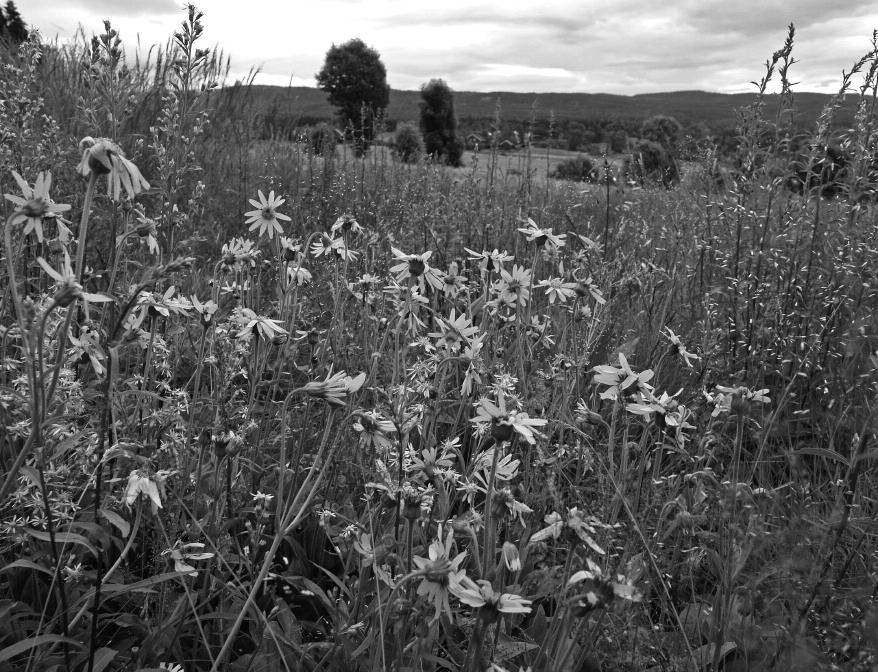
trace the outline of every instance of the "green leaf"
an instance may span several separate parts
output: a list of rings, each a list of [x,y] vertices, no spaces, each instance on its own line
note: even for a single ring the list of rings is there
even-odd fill
[[[3,567],[0,572],[4,572],[16,568],[30,569],[36,571],[52,576],[53,576],[53,572],[49,569],[40,565],[37,563],[28,559],[20,559],[8,564]]]
[[[68,532],[56,532],[54,536],[56,543],[63,544],[75,544],[83,546],[90,551],[95,558],[99,557],[99,552],[85,536],[79,534]],[[25,528],[25,532],[29,535],[39,540],[43,541],[50,542],[51,538],[49,533],[41,530],[37,530],[29,528]]]
[[[130,532],[130,524],[119,514],[113,511],[103,508],[98,511],[107,521],[119,530],[123,538],[127,538]]]
[[[178,578],[185,577],[186,573],[176,572],[169,572],[154,576],[148,579],[129,584],[105,584],[101,590],[107,594],[123,594],[129,592],[147,592],[154,586],[160,583]]]
[[[50,634],[43,634],[23,640],[15,644],[0,650],[0,663],[9,660],[31,649],[47,644],[66,644],[81,649],[85,646],[75,640],[58,635]]]
[[[93,668],[93,672],[102,672],[112,661],[119,652],[109,647],[102,647],[95,652]]]

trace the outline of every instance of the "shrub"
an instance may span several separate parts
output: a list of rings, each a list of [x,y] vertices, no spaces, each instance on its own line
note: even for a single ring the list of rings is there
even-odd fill
[[[405,163],[415,163],[419,160],[423,150],[423,146],[420,133],[417,127],[411,123],[405,123],[399,125],[395,136],[393,145],[396,156]]]
[[[573,159],[566,160],[560,163],[554,170],[551,176],[558,179],[581,182],[597,182],[599,177],[597,170],[593,161],[589,158],[585,156],[580,156]]]

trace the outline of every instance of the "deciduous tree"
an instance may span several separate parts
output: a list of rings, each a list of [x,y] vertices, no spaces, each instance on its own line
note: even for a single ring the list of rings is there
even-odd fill
[[[337,108],[345,128],[353,130],[358,148],[365,149],[373,136],[375,122],[389,102],[390,87],[387,82],[386,69],[377,51],[365,44],[362,40],[355,38],[341,45],[333,44],[327,53],[323,67],[316,75],[317,85],[328,94],[329,102]]]

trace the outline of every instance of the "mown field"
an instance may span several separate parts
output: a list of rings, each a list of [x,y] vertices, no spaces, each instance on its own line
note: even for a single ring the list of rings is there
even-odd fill
[[[6,216],[0,285],[0,670],[116,671],[521,670],[564,672],[878,670],[875,399],[878,361],[878,280],[874,97],[878,56],[870,52],[851,72],[859,104],[846,126],[833,121],[842,99],[831,99],[810,130],[809,153],[793,152],[796,95],[782,96],[782,114],[768,112],[758,91],[739,112],[737,154],[720,165],[708,142],[675,187],[584,187],[529,170],[525,157],[483,152],[461,169],[400,162],[377,146],[360,159],[344,147],[324,156],[305,143],[265,142],[248,123],[246,86],[222,97],[205,94],[226,72],[222,54],[201,51],[199,17],[192,12],[160,60],[126,62],[116,35],[61,49],[27,41],[0,72],[0,156]],[[765,79],[786,84],[783,49]],[[845,165],[827,163],[826,145],[844,148]],[[546,165],[545,153],[532,149],[533,166]]]

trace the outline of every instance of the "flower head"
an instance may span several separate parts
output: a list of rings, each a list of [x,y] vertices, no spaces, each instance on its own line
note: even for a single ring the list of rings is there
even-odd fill
[[[344,370],[332,375],[331,367],[326,378],[320,381],[311,381],[298,390],[313,397],[321,398],[334,406],[345,406],[347,396],[359,390],[365,382],[366,374],[362,373],[352,379]]]
[[[505,250],[501,252],[496,248],[491,252],[485,251],[477,252],[468,248],[464,248],[470,255],[469,260],[477,262],[483,279],[488,273],[497,273],[501,271],[505,262],[513,260],[514,256],[508,254]]]
[[[556,277],[546,280],[541,280],[538,284],[546,289],[550,305],[554,303],[557,299],[559,303],[566,303],[567,299],[576,296],[576,291],[577,283],[565,282],[560,277]]]
[[[395,276],[397,282],[402,283],[409,277],[414,278],[423,291],[428,284],[438,291],[444,288],[443,272],[430,266],[428,261],[432,255],[432,251],[428,251],[421,254],[406,254],[395,247],[391,247],[394,258],[398,263],[389,269]]]
[[[345,213],[337,218],[337,219],[331,228],[330,233],[334,235],[340,233],[344,234],[349,232],[355,234],[359,233],[363,230],[361,226],[352,214],[348,213]]]
[[[115,201],[120,200],[123,187],[128,198],[132,199],[138,194],[151,187],[135,164],[125,157],[124,152],[112,140],[105,138],[93,138],[89,136],[80,140],[80,149],[84,152],[77,168],[78,172],[82,175],[87,177],[92,174],[108,176],[107,194]]]
[[[601,365],[594,367],[595,375],[593,379],[595,383],[606,386],[608,388],[600,394],[601,399],[617,400],[625,396],[633,396],[639,394],[648,398],[651,394],[653,388],[647,383],[655,376],[651,368],[637,374],[632,370],[624,354],[619,352],[618,357],[620,366],[618,368],[608,365]]]
[[[499,619],[501,614],[529,613],[531,601],[510,593],[497,593],[489,581],[481,579],[475,582],[463,575],[452,588],[454,595],[464,603],[479,609],[478,617],[488,624],[496,623]]]
[[[416,593],[425,597],[435,605],[435,612],[434,619],[438,619],[442,613],[452,614],[449,602],[449,588],[458,586],[465,576],[465,571],[459,569],[467,554],[465,550],[451,558],[451,552],[453,541],[453,529],[449,528],[444,540],[442,527],[440,524],[437,534],[437,538],[429,545],[427,558],[415,555],[412,559],[422,577]]]
[[[538,433],[534,428],[543,426],[547,424],[547,420],[529,417],[527,413],[520,411],[506,409],[505,396],[502,392],[498,394],[498,404],[494,404],[490,399],[482,397],[477,404],[477,415],[470,421],[476,426],[491,427],[491,434],[497,442],[510,441],[515,432],[531,444],[535,444]]]
[[[36,260],[46,273],[56,281],[58,288],[53,300],[61,307],[67,307],[78,299],[82,299],[86,302],[108,302],[114,300],[109,296],[85,292],[76,275],[72,267],[69,253],[64,248],[62,264],[59,270],[55,270],[41,256]]]
[[[698,360],[700,357],[687,351],[680,339],[669,327],[665,327],[665,334],[671,344],[671,349],[681,357],[688,368],[693,368],[691,360]]]
[[[244,224],[249,224],[249,231],[259,229],[259,237],[266,233],[269,239],[273,239],[274,233],[282,234],[283,230],[278,220],[291,221],[290,217],[276,211],[279,207],[285,203],[285,199],[275,197],[275,192],[271,190],[267,199],[260,189],[258,192],[259,202],[252,198],[247,201],[257,209],[245,213],[246,220]]]
[[[39,242],[44,241],[42,226],[42,220],[55,217],[60,213],[70,210],[70,204],[55,204],[48,195],[52,180],[51,172],[45,171],[39,173],[36,182],[32,188],[17,172],[12,171],[13,176],[22,192],[23,197],[11,194],[5,194],[5,198],[17,206],[13,221],[15,223],[25,221],[24,235],[34,232]]]
[[[553,249],[557,249],[566,245],[566,234],[554,234],[551,228],[539,228],[532,218],[525,219],[525,227],[517,229],[525,235],[528,242],[535,242],[538,247],[546,246]]]

